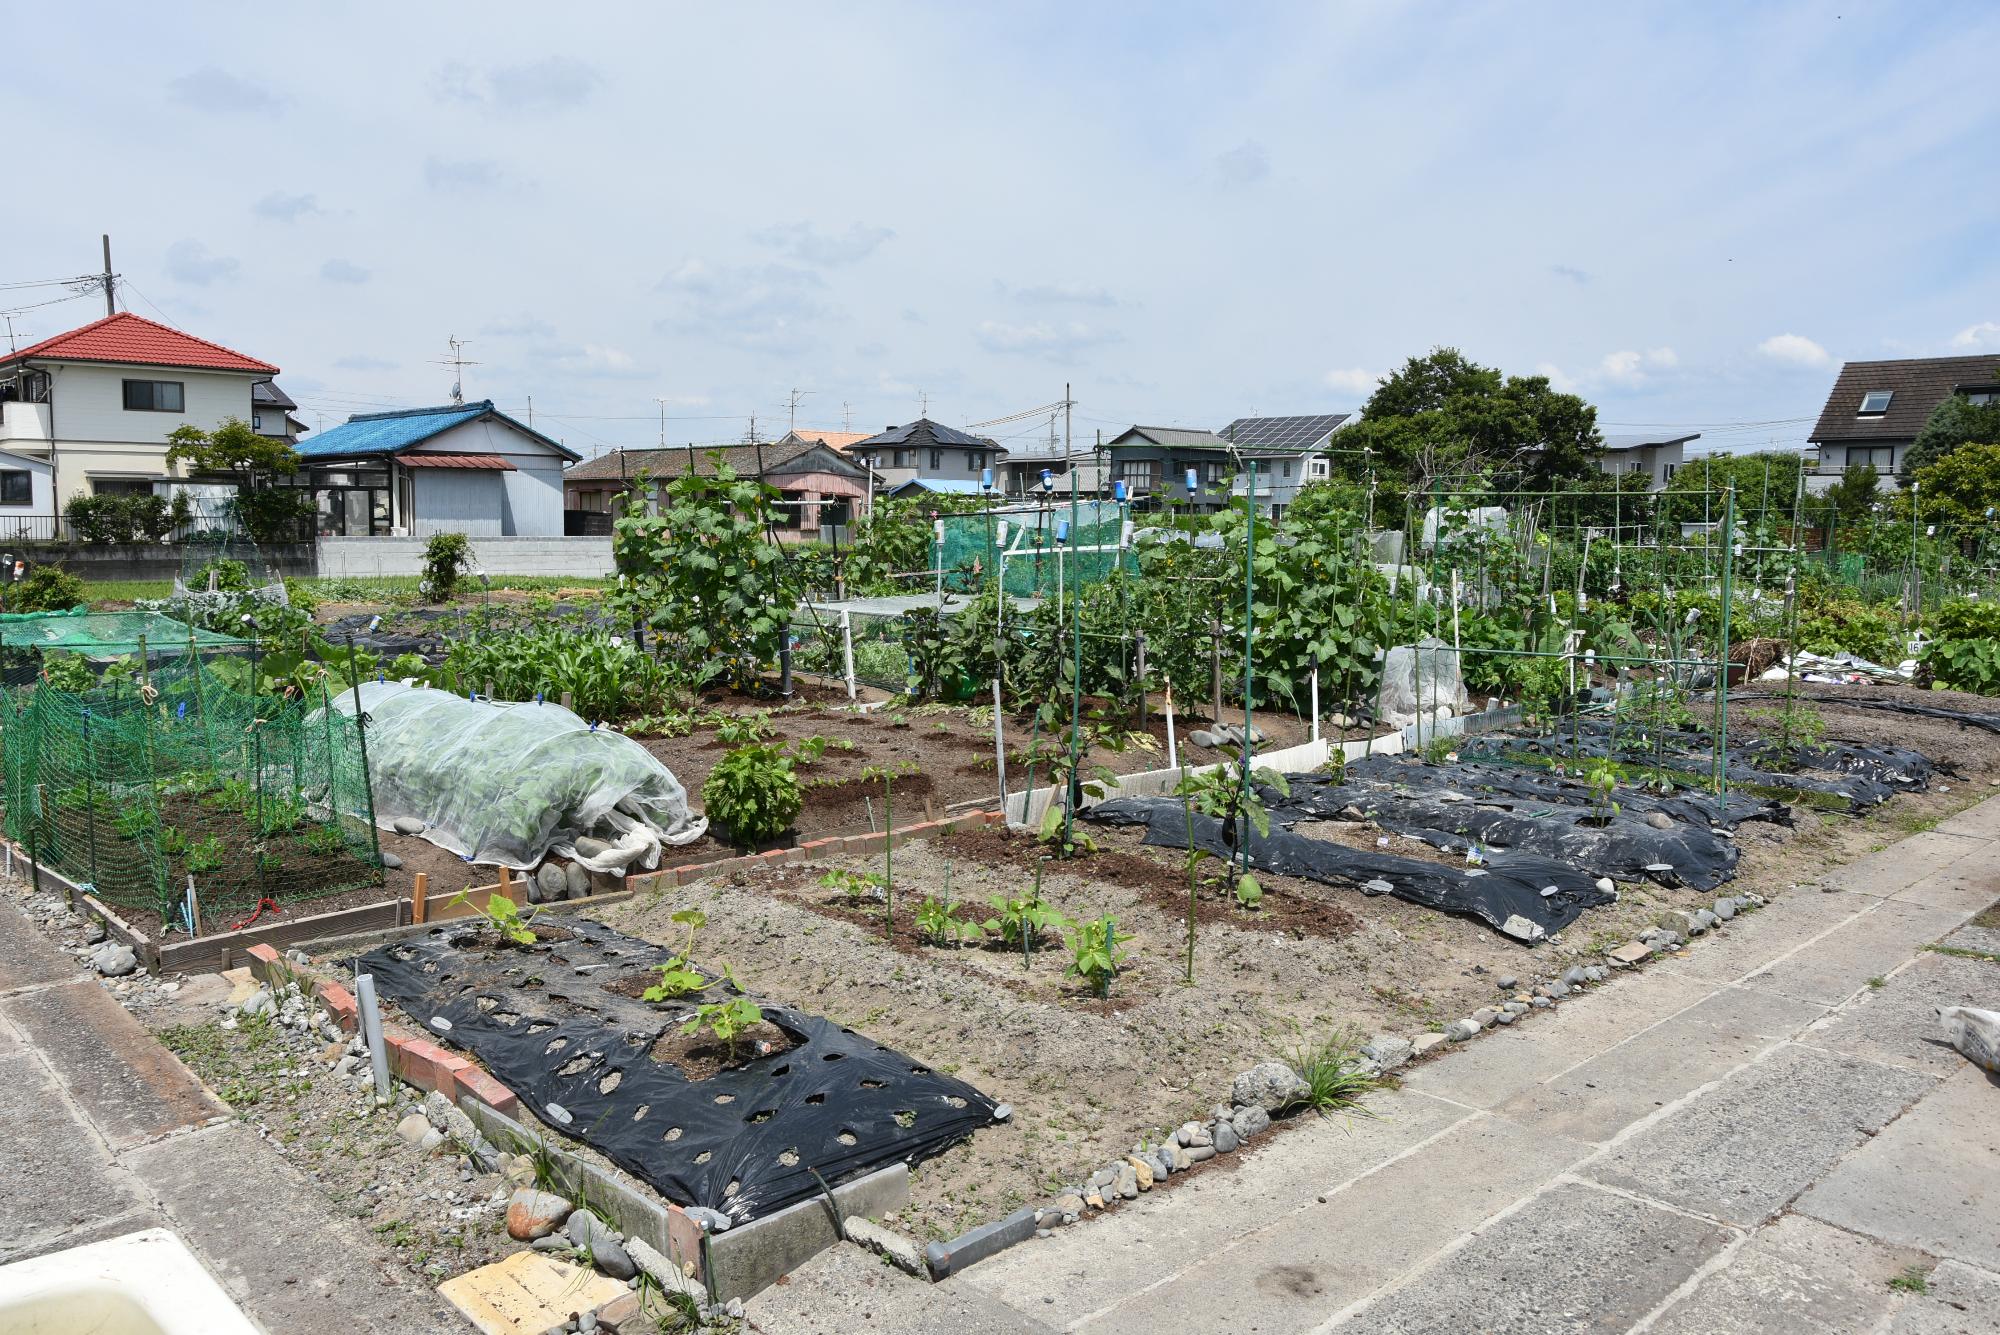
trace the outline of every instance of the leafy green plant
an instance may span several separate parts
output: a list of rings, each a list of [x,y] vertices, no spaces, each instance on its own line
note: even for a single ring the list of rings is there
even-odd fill
[[[1358,1099],[1377,1085],[1376,1079],[1361,1069],[1358,1052],[1359,1038],[1353,1031],[1341,1030],[1323,1040],[1298,1046],[1283,1054],[1285,1061],[1304,1082],[1304,1091],[1295,1106],[1303,1106],[1323,1115],[1333,1110],[1358,1108]]]
[[[703,783],[702,798],[707,815],[727,832],[732,841],[747,849],[774,840],[791,828],[803,806],[803,796],[791,757],[782,746],[769,743],[743,745],[727,752]]]
[[[715,737],[726,746],[741,746],[765,741],[772,733],[769,713],[761,711],[747,715],[731,718],[717,726]]]
[[[524,913],[520,906],[508,897],[493,891],[484,907],[474,906],[477,913],[486,923],[505,942],[517,945],[532,945],[538,938],[531,925],[539,910],[531,908]],[[468,900],[471,892],[469,887],[453,897],[449,904],[456,906]]]
[[[1799,752],[1814,750],[1824,740],[1826,729],[1824,718],[1814,706],[1793,696],[1786,696],[1773,708],[1744,711],[1739,717],[1741,721],[1755,725],[1766,734],[1774,749],[1764,756],[1765,763],[1783,769],[1796,765]]]
[[[10,612],[65,611],[88,603],[88,589],[80,578],[55,565],[31,565],[22,579],[4,587],[5,610]]]
[[[916,911],[916,922],[919,933],[926,940],[937,946],[955,946],[970,938],[979,936],[982,931],[980,924],[959,917],[960,906],[948,901],[926,896]]]
[[[1945,602],[1930,618],[1926,629],[1931,638],[1924,651],[1919,668],[1936,686],[1988,695],[2000,694],[2000,603],[1967,599]]]
[[[427,540],[424,553],[423,580],[433,600],[448,603],[455,596],[459,582],[470,568],[472,559],[470,539],[464,533],[442,532],[433,535]]]
[[[1608,759],[1602,759],[1590,766],[1583,774],[1583,782],[1590,795],[1593,814],[1591,819],[1599,826],[1607,825],[1612,817],[1618,814],[1620,805],[1611,799],[1618,785],[1619,777],[1617,769]]]
[[[987,901],[997,912],[983,923],[984,932],[997,935],[1007,944],[1015,947],[1038,943],[1049,932],[1059,930],[1065,920],[1062,914],[1043,899],[1038,886],[1026,894],[1010,897],[991,895]]]
[[[188,850],[189,845],[185,834],[178,827],[166,826],[160,830],[159,845],[162,853],[171,857],[183,856]]]
[[[1192,809],[1217,818],[1223,822],[1225,843],[1237,847],[1242,822],[1247,821],[1260,837],[1268,837],[1271,826],[1269,811],[1257,790],[1259,785],[1273,789],[1283,796],[1290,796],[1289,782],[1283,775],[1266,767],[1258,767],[1251,772],[1249,785],[1243,784],[1241,766],[1234,762],[1226,762],[1213,769],[1186,775],[1174,791],[1188,799]]]
[[[120,838],[128,840],[140,839],[154,828],[155,823],[151,811],[143,806],[130,806],[119,812],[114,822],[114,827]]]
[[[712,475],[688,471],[661,488],[642,475],[632,486],[638,496],[659,495],[660,505],[629,504],[614,525],[613,548],[619,578],[607,601],[620,624],[643,625],[677,642],[702,683],[724,674],[737,687],[750,688],[766,665],[776,659],[798,602],[799,580],[785,553],[770,538],[779,492],[759,480],[741,477],[717,454]]]
[[[1111,982],[1130,954],[1119,947],[1131,938],[1130,934],[1116,932],[1113,917],[1106,915],[1097,919],[1064,923],[1063,937],[1073,957],[1066,972],[1080,977],[1098,997],[1108,996]]]
[[[304,805],[296,800],[276,798],[268,796],[264,799],[262,816],[258,823],[259,832],[266,835],[287,832],[293,829],[304,820]],[[251,815],[255,812],[254,804],[251,809]]]
[[[255,853],[255,865],[258,873],[269,874],[282,870],[285,864],[282,854],[274,850],[264,849]]]
[[[711,980],[692,967],[690,959],[697,931],[706,925],[706,915],[699,909],[678,910],[670,920],[687,928],[687,935],[681,950],[657,966],[659,980],[644,990],[642,997],[645,1001],[655,1003],[669,1001],[703,990]]]
[[[97,679],[86,660],[80,655],[63,651],[44,654],[41,678],[54,690],[81,694],[97,686]]]
[[[872,765],[864,768],[860,777],[865,781],[881,781],[884,788],[884,867],[882,882],[885,910],[885,935],[892,940],[894,932],[893,897],[894,893],[893,870],[893,852],[895,841],[893,814],[893,780],[899,772],[897,768]]]
[[[322,856],[337,855],[345,850],[345,840],[338,826],[328,824],[313,826],[301,839],[301,844],[308,852]]]
[[[681,1027],[682,1034],[692,1037],[706,1031],[726,1047],[729,1062],[735,1060],[738,1044],[744,1031],[763,1021],[764,1015],[760,1008],[748,998],[740,995],[729,1000],[701,1005]]]
[[[858,872],[835,868],[822,875],[819,882],[822,887],[843,894],[852,906],[866,899],[873,899],[884,887],[884,880],[879,874]]]
[[[1260,907],[1264,892],[1261,883],[1255,875],[1246,872],[1237,878],[1232,889],[1238,906],[1247,910],[1254,910]]]
[[[218,836],[208,836],[194,842],[187,850],[187,869],[191,874],[199,875],[218,870],[224,866],[226,858],[223,842]]]

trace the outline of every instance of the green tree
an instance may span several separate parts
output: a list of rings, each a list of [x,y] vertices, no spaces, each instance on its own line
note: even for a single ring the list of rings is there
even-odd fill
[[[1902,468],[1907,476],[1933,464],[1961,446],[1972,442],[1989,443],[2000,441],[2000,402],[1974,404],[1962,394],[1951,394],[1935,408],[1905,455]],[[1996,376],[2000,378],[2000,365],[1996,365]]]
[[[1750,454],[1713,454],[1682,465],[1664,493],[1667,519],[1677,523],[1718,522],[1722,519],[1722,491],[1733,485],[1736,490],[1736,511],[1738,526],[1748,526],[1753,520],[1766,518],[1788,524],[1793,513],[1803,467],[1801,455],[1767,452]]]
[[[1833,511],[1842,525],[1849,526],[1860,522],[1868,516],[1878,500],[1879,474],[1872,465],[1860,465],[1846,469],[1839,481],[1824,494],[1823,503]]]
[[[301,467],[298,453],[287,441],[258,434],[240,418],[230,416],[211,432],[186,424],[169,434],[168,466],[185,464],[192,475],[226,476],[236,484],[235,514],[252,541],[264,542],[289,536],[289,530],[313,511],[310,490],[278,485],[278,479],[295,476]]]
[[[1892,513],[1907,519],[1914,502],[1918,518],[1925,523],[1964,525],[1987,523],[1989,514],[2000,508],[2000,444],[1968,443],[1959,446],[1914,474],[1915,492],[1902,491],[1891,502]]]
[[[1428,490],[1434,478],[1471,473],[1491,474],[1497,483],[1541,490],[1593,472],[1602,444],[1593,407],[1577,396],[1555,390],[1546,376],[1507,376],[1497,369],[1478,365],[1453,348],[1437,348],[1424,357],[1411,357],[1401,369],[1384,379],[1368,400],[1361,419],[1337,436],[1339,467],[1354,477],[1373,469],[1380,483],[1406,482],[1414,495]]]
[[[726,674],[734,685],[746,686],[776,657],[800,594],[783,553],[769,537],[776,490],[756,480],[741,477],[717,454],[714,475],[685,474],[666,485],[660,511],[632,502],[614,525],[614,555],[619,578],[610,600],[615,611],[674,640],[703,683]],[[643,476],[635,483],[634,496],[648,495],[651,485]]]

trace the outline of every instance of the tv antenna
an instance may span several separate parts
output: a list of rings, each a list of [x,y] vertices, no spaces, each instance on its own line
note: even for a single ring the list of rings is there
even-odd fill
[[[789,415],[788,430],[795,431],[796,427],[796,410],[802,398],[807,396],[814,392],[802,390],[795,387],[790,392],[788,399],[788,411]]]
[[[463,370],[465,366],[480,365],[476,361],[465,359],[462,354],[466,341],[452,336],[447,339],[451,354],[446,358],[437,360],[435,364],[445,365],[453,368],[454,377],[450,392],[453,405],[462,406],[464,402],[463,387]]]

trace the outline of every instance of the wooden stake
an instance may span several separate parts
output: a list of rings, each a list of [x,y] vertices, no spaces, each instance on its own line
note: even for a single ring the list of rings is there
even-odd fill
[[[412,910],[412,922],[418,924],[426,923],[427,918],[428,874],[423,872],[416,872],[413,879],[411,906]]]

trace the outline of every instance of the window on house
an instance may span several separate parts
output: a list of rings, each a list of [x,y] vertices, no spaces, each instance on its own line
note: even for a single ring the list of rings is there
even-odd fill
[[[2000,402],[2000,388],[1988,387],[1963,391],[1968,402],[1974,405],[1988,405]]]
[[[1672,463],[1668,463],[1663,466],[1663,480],[1667,481],[1671,481],[1678,469],[1680,465]]]
[[[0,505],[11,506],[23,506],[32,504],[32,478],[30,472],[23,470],[0,470]]]
[[[973,451],[968,454],[969,462],[969,470],[974,473],[978,473],[986,467],[987,455],[982,451]]]
[[[184,387],[182,382],[168,381],[124,380],[123,385],[123,407],[129,411],[184,412]]]
[[[1847,467],[1851,469],[1863,466],[1873,466],[1879,474],[1892,471],[1894,450],[1891,446],[1851,447],[1847,449]]]
[[[1860,415],[1872,415],[1885,413],[1890,405],[1894,391],[1886,390],[1873,390],[1865,393],[1859,409]]]
[[[1118,465],[1118,474],[1127,483],[1128,489],[1137,492],[1149,492],[1157,487],[1159,476],[1159,462],[1155,460],[1129,460]]]
[[[1289,480],[1292,476],[1292,464],[1289,460],[1281,464],[1281,477]]]
[[[943,454],[942,450],[934,448],[930,450],[930,459],[929,466],[932,472],[940,472],[943,468]]]
[[[261,434],[264,430],[264,415],[257,413],[253,415],[253,429]]]
[[[916,450],[897,450],[894,454],[894,467],[901,468],[914,468],[916,464]]]
[[[149,480],[122,478],[91,478],[90,482],[94,495],[152,495],[154,490],[153,485]]]

